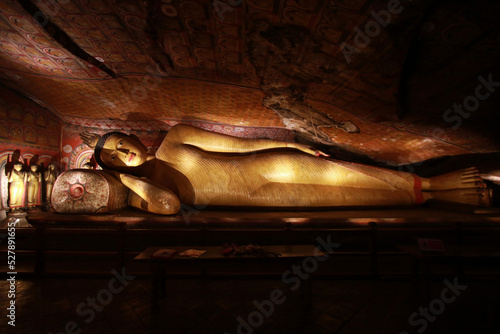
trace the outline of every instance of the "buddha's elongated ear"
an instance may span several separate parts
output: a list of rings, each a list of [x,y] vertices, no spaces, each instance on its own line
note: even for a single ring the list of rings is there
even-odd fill
[[[92,148],[95,148],[96,144],[97,144],[101,137],[101,136],[95,133],[91,133],[86,131],[83,132],[79,134],[83,142]]]

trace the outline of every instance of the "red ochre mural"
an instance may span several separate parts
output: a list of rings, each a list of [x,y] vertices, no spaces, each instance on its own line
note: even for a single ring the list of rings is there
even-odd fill
[[[20,154],[19,160],[25,164],[25,169],[30,163],[33,157],[37,157],[37,165],[46,166],[53,161],[60,164],[61,121],[50,112],[41,108],[31,101],[7,89],[2,89],[0,92],[0,208],[3,209],[7,208],[8,186],[6,171],[10,166],[14,152],[18,149]]]
[[[61,128],[61,120],[48,111],[41,108],[31,101],[18,95],[11,91],[5,89],[0,91],[0,150],[21,148],[20,146],[25,146],[43,149],[44,148],[53,151],[59,151]]]

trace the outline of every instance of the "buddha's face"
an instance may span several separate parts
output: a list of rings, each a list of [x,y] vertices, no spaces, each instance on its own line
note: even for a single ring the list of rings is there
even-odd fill
[[[139,166],[147,160],[147,150],[141,142],[129,136],[120,134],[115,134],[107,139],[100,154],[101,159],[103,163],[110,167],[117,166],[125,166],[132,167]]]
[[[17,164],[14,164],[14,169],[17,171],[21,171],[23,166],[23,165],[19,163],[15,163]]]
[[[36,172],[38,170],[38,166],[36,165],[31,165],[30,168],[32,172]]]

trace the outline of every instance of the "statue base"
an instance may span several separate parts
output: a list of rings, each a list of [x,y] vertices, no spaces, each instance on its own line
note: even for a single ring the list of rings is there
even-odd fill
[[[15,227],[32,227],[32,225],[28,223],[27,218],[26,220],[27,213],[22,211],[16,211],[12,212],[13,211],[6,213],[6,218],[2,221],[0,223],[0,228],[6,228],[8,225],[9,221],[16,220],[18,220],[17,225],[16,223]]]

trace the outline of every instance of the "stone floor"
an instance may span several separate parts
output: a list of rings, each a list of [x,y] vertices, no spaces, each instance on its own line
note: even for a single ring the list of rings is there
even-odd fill
[[[289,289],[293,286],[274,279],[241,280],[237,279],[220,279],[176,278],[168,281],[167,288],[168,299],[162,300],[160,312],[152,312],[150,304],[150,280],[146,277],[122,277],[122,283],[110,272],[109,277],[95,278],[69,278],[17,279],[16,327],[8,326],[8,318],[1,316],[0,333],[38,334],[83,333],[97,334],[104,333],[136,334],[147,333],[218,333],[222,334],[281,333],[347,334],[368,333],[372,334],[441,333],[467,333],[500,334],[500,289],[495,281],[454,281],[454,277],[447,278],[449,283],[439,280],[433,282],[429,297],[416,294],[414,287],[410,282],[404,280],[338,279],[315,279],[312,286],[313,294],[312,306],[305,310],[300,292]],[[9,287],[6,280],[2,279],[0,286],[1,293],[0,306],[3,315],[10,301],[6,297]],[[446,288],[455,283],[454,289]]]

